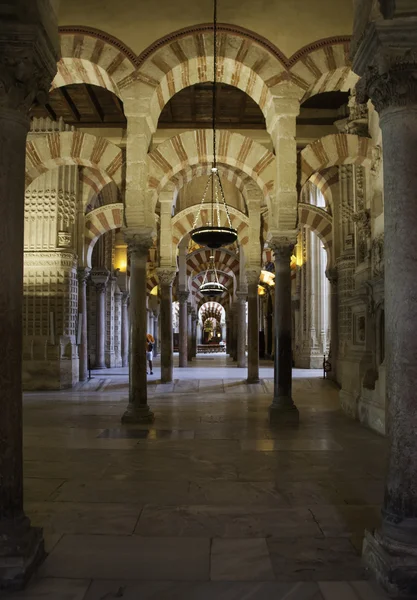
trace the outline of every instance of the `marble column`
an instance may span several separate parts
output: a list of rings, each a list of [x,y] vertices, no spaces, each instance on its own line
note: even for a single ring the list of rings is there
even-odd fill
[[[417,31],[414,18],[396,18],[396,7],[392,6],[393,19],[368,27],[359,42],[355,39],[352,49],[358,48],[353,63],[354,71],[362,77],[357,87],[358,102],[363,103],[370,98],[379,114],[383,152],[385,263],[386,404],[388,411],[389,458],[387,468],[381,527],[375,533],[366,532],[363,549],[364,560],[375,573],[377,578],[393,597],[415,598],[417,594],[417,397],[417,280],[416,276],[417,250],[415,235],[417,224],[417,171],[416,166],[417,144]],[[410,4],[410,12],[416,12],[415,6]]]
[[[121,342],[122,334],[121,336],[122,328],[122,298],[123,294],[117,285],[114,293],[115,315],[114,319],[115,337],[115,342],[114,346],[115,350],[115,363],[116,367],[122,366],[122,353]]]
[[[330,300],[331,304],[330,309],[330,346],[329,361],[331,364],[331,370],[328,374],[329,378],[336,382],[337,380],[337,371],[338,349],[339,344],[338,337],[338,285],[337,268],[333,267],[326,271],[326,276],[330,283]]]
[[[188,302],[187,305],[187,329],[188,333],[187,342],[187,354],[188,362],[191,362],[193,357],[192,348],[192,313],[193,311],[192,306],[190,302]]]
[[[147,275],[146,268],[148,251],[152,244],[152,239],[147,231],[142,233],[137,232],[126,237],[130,259],[130,308],[129,323],[130,327],[129,344],[129,400],[127,409],[122,417],[122,423],[151,423],[154,419],[154,415],[148,405],[147,396],[146,353],[147,315],[146,307],[147,303]]]
[[[92,270],[91,275],[91,279],[95,287],[96,293],[96,346],[95,369],[106,369],[105,358],[106,325],[106,290],[109,277],[109,270],[97,268]]]
[[[88,352],[87,329],[87,306],[86,283],[91,269],[84,267],[80,267],[77,272],[78,278],[78,313],[81,320],[81,336],[78,350],[79,354],[79,381],[85,381],[88,377]]]
[[[44,101],[47,97],[48,89],[56,71],[56,62],[58,58],[57,27],[53,11],[46,1],[41,14],[37,5],[28,0],[21,1],[16,9],[15,0],[3,0],[1,6],[0,30],[1,34],[0,138],[0,199],[1,205],[0,236],[3,260],[2,267],[2,284],[0,289],[1,335],[0,358],[0,588],[17,589],[24,586],[36,566],[45,555],[41,528],[32,528],[23,508],[22,416],[22,326],[25,175],[26,141],[29,124],[28,112],[34,100]],[[46,14],[50,20],[47,24],[42,22]],[[56,40],[49,40],[46,32],[50,33]]]
[[[260,270],[256,269],[251,270],[247,269],[246,274],[248,285],[248,377],[247,379],[248,383],[259,383],[259,304],[258,287]]]
[[[237,367],[246,368],[247,364],[246,351],[246,339],[247,335],[246,314],[246,304],[247,292],[241,291],[236,293],[238,298],[237,305],[237,350],[236,354],[237,358]]]
[[[187,365],[188,357],[188,306],[187,301],[189,296],[189,292],[185,291],[179,291],[178,295],[179,305],[179,367],[184,369]]]
[[[291,303],[291,274],[290,261],[293,248],[293,244],[285,244],[273,245],[275,264],[275,342],[274,365],[274,396],[269,411],[270,422],[297,422],[299,418],[298,410],[295,405],[292,398],[292,326]]]
[[[157,271],[160,287],[160,313],[161,325],[160,329],[161,339],[161,381],[165,383],[173,382],[173,333],[172,310],[172,285],[176,275],[176,268],[160,267]]]
[[[196,310],[193,307],[192,318],[192,322],[193,326],[192,331],[192,354],[193,358],[196,358],[197,354],[197,326],[198,318]]]
[[[122,296],[121,317],[121,343],[122,365],[123,367],[127,367],[129,364],[129,319],[128,306],[129,296],[128,292],[123,292]]]
[[[154,357],[159,355],[159,351],[158,349],[159,345],[159,334],[158,330],[159,326],[159,311],[155,310],[154,310],[153,315],[154,315],[153,326],[154,324],[153,336],[155,341],[154,344]]]

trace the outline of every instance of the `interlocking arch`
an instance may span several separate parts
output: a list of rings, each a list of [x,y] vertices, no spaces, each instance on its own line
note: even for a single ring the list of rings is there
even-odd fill
[[[122,151],[115,145],[103,138],[78,131],[69,131],[67,132],[57,132],[34,136],[26,143],[26,168],[25,181],[27,186],[40,175],[51,169],[65,165],[78,165],[92,168],[103,173],[107,182],[113,181],[120,186],[122,178]]]
[[[314,173],[335,165],[349,164],[364,165],[369,166],[372,159],[372,139],[350,134],[332,134],[315,141],[304,148],[301,152],[301,185],[303,186],[306,182]]]
[[[212,148],[213,142],[213,134],[211,130],[198,130],[181,133],[161,144],[148,155],[149,167],[148,187],[159,193],[170,180],[178,188],[184,176],[177,176],[195,166],[203,164],[211,164],[213,160]],[[268,204],[274,184],[274,155],[263,146],[252,139],[226,130],[218,132],[217,145],[217,159],[220,164],[237,168],[251,178],[261,189]]]

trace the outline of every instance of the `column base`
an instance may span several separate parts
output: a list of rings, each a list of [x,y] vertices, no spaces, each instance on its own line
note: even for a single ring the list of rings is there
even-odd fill
[[[373,533],[365,531],[362,556],[364,562],[374,574],[379,584],[387,591],[390,596],[403,600],[411,600],[417,597],[417,545],[412,546],[400,543],[386,538],[380,535],[377,531]]]
[[[153,423],[155,419],[154,413],[150,409],[148,405],[142,405],[136,406],[130,403],[129,403],[126,412],[122,415],[121,422],[123,424]]]
[[[297,408],[293,402],[291,398],[280,398],[276,401],[274,400],[269,408],[269,422],[272,424],[285,424],[287,423],[298,424],[299,420],[299,412]]]
[[[44,542],[41,528],[31,527],[30,521],[26,516],[19,519],[11,520],[0,520],[0,589],[5,589],[13,591],[18,590],[23,588],[37,567],[45,557]]]
[[[260,383],[260,381],[259,377],[248,377],[247,379],[247,383],[250,384],[255,384]]]

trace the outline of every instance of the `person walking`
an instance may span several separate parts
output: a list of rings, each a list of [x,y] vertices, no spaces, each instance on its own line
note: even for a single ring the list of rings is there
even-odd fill
[[[152,376],[153,372],[153,355],[154,339],[152,335],[151,334],[147,334],[146,343],[146,358],[148,362],[149,366],[150,373]],[[147,373],[148,375],[148,370]]]

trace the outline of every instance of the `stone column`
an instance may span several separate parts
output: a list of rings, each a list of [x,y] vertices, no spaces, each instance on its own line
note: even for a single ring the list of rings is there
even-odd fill
[[[0,97],[0,199],[1,205],[0,236],[3,253],[2,284],[0,289],[1,335],[0,359],[0,588],[18,589],[23,586],[44,554],[42,530],[32,527],[23,509],[22,436],[22,326],[24,206],[26,139],[29,126],[28,112],[35,98],[41,101],[46,99],[50,84],[56,72],[57,50],[58,46],[56,18],[48,2],[44,3],[44,11],[40,15],[38,4],[28,0],[17,3],[13,0],[4,0],[1,5],[0,31],[1,76]],[[28,169],[34,178],[38,172],[31,165]],[[43,23],[44,14],[50,21]],[[46,31],[54,38],[49,40]]]
[[[193,355],[192,350],[192,325],[193,327],[192,315],[193,311],[192,306],[190,302],[188,302],[187,305],[187,329],[188,333],[187,342],[187,354],[188,362],[191,362],[192,360]]]
[[[160,267],[157,271],[160,287],[160,294],[161,306],[160,310],[161,326],[160,330],[161,338],[161,382],[166,383],[173,382],[173,335],[172,312],[172,285],[176,275],[176,268]]]
[[[247,335],[246,316],[246,304],[247,292],[241,291],[236,293],[238,298],[237,307],[237,350],[236,354],[237,358],[237,367],[246,368],[247,364],[246,351],[246,339]]]
[[[326,276],[330,283],[330,299],[331,303],[330,312],[330,345],[329,360],[331,364],[331,370],[328,374],[328,377],[334,381],[337,381],[337,371],[338,349],[339,344],[338,335],[338,285],[337,268],[333,267],[326,271]]]
[[[121,343],[122,365],[123,367],[127,367],[129,364],[129,319],[128,306],[129,296],[128,292],[123,292],[122,296],[121,317]]]
[[[117,285],[114,293],[115,313],[114,321],[115,333],[115,367],[122,367],[122,350],[121,346],[122,332],[122,298],[123,294]]]
[[[370,97],[379,115],[383,150],[385,262],[386,405],[388,409],[389,458],[386,478],[381,528],[373,534],[366,532],[363,550],[364,559],[392,597],[415,598],[417,593],[417,398],[416,394],[417,374],[417,282],[416,274],[417,250],[415,235],[417,224],[417,30],[414,19],[400,16],[391,20],[374,23],[353,45],[357,50],[353,65],[354,71],[362,77],[357,87],[358,102],[364,103]],[[415,4],[410,5],[410,13],[416,12]],[[392,5],[393,18],[398,9]]]
[[[274,397],[269,410],[270,422],[290,422],[298,421],[299,415],[292,398],[292,326],[291,303],[291,274],[290,261],[294,244],[273,244],[275,263],[275,342],[274,365]]]
[[[154,357],[158,356],[159,336],[158,328],[159,326],[159,311],[155,310],[153,311],[154,318],[153,322],[154,326],[153,336],[155,341],[154,346]]]
[[[197,354],[197,326],[198,318],[197,313],[195,309],[193,309],[192,317],[193,327],[192,331],[193,335],[192,342],[192,355],[195,359],[196,358]]]
[[[122,423],[152,423],[155,415],[150,411],[147,400],[146,353],[147,315],[146,309],[147,295],[147,276],[146,267],[148,251],[152,244],[152,239],[147,232],[138,232],[135,234],[129,233],[127,240],[130,259],[130,322],[129,351],[129,401],[127,409],[122,417]]]
[[[246,274],[248,285],[248,379],[248,383],[259,383],[259,303],[258,288],[260,269],[247,269]]]
[[[181,291],[178,293],[179,307],[179,367],[183,368],[187,366],[188,356],[188,306],[187,301],[189,296],[189,292],[185,291]]]
[[[91,275],[91,279],[95,287],[96,293],[96,348],[95,369],[106,369],[105,358],[106,319],[106,288],[109,277],[109,271],[105,269],[101,269],[97,268],[92,270]]]
[[[86,284],[90,271],[90,269],[85,267],[80,267],[77,272],[78,276],[78,308],[79,318],[81,321],[81,337],[78,350],[79,354],[79,381],[85,381],[88,377],[88,352],[87,329],[87,307]]]

